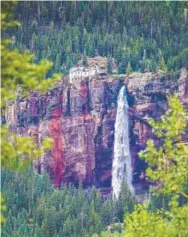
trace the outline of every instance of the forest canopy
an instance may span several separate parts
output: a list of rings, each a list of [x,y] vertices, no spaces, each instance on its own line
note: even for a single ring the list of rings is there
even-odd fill
[[[96,55],[105,56],[116,59],[118,63],[118,74],[126,73],[131,67],[133,71],[152,71],[161,70],[165,72],[178,70],[182,67],[187,67],[188,50],[187,46],[188,30],[188,3],[183,1],[141,2],[120,2],[108,1],[104,2],[92,1],[69,1],[49,1],[47,2],[37,1],[35,2],[19,2],[15,10],[15,19],[22,23],[22,27],[14,32],[15,40],[14,46],[24,51],[28,49],[36,55],[36,61],[46,58],[53,62],[54,65],[50,73],[57,72],[67,73],[68,71],[84,54],[91,57]]]
[[[150,124],[153,128],[153,133],[163,141],[160,147],[156,147],[152,140],[149,140],[145,151],[141,153],[142,158],[148,162],[147,176],[154,182],[159,183],[147,205],[136,205],[136,200],[130,193],[124,183],[118,200],[113,200],[110,194],[106,199],[94,188],[84,190],[81,185],[77,188],[71,185],[63,185],[57,190],[51,185],[49,177],[46,173],[42,175],[34,173],[30,167],[18,173],[42,152],[33,154],[34,149],[33,142],[23,137],[14,137],[18,143],[13,144],[9,141],[7,127],[2,128],[3,141],[1,145],[4,149],[2,153],[2,190],[6,198],[6,209],[4,199],[2,199],[3,221],[8,220],[2,231],[3,236],[21,237],[30,236],[38,237],[65,236],[95,236],[158,237],[184,237],[188,235],[187,227],[188,223],[187,186],[188,175],[187,162],[188,151],[187,143],[182,143],[182,135],[186,127],[186,113],[177,96],[169,97],[169,109],[160,121],[150,120]],[[56,72],[66,73],[84,55],[90,56],[101,55],[116,59],[118,63],[118,73],[130,73],[134,71],[176,71],[183,67],[187,67],[188,50],[187,45],[187,21],[188,7],[186,2],[93,2],[54,2],[31,1],[29,2],[19,2],[14,11],[14,19],[21,22],[21,27],[3,31],[2,50],[2,58],[3,80],[2,87],[5,97],[3,104],[3,110],[7,100],[15,98],[16,87],[20,82],[26,90],[41,89],[40,81],[44,86],[46,90],[52,81],[44,80]],[[22,151],[27,152],[28,162],[15,166],[22,155]],[[28,48],[37,57],[35,58],[27,52]],[[44,57],[55,64],[45,60],[40,63]],[[50,149],[50,143],[43,148]],[[6,24],[7,14],[3,15]],[[9,10],[5,3],[4,10]]]

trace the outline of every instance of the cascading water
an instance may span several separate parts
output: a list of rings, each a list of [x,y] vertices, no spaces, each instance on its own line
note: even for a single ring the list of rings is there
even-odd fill
[[[115,124],[115,130],[114,151],[114,156],[112,168],[112,180],[113,196],[114,198],[118,198],[120,193],[122,182],[124,179],[127,183],[128,187],[132,193],[134,193],[134,189],[132,183],[132,171],[131,160],[129,142],[129,129],[128,118],[129,120],[128,113],[128,106],[125,89],[126,90],[125,86],[123,86],[120,90],[118,98],[118,102],[116,119]]]

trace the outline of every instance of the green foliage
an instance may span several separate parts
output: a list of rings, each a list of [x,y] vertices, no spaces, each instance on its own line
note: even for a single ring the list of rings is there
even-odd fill
[[[83,55],[82,64],[87,67],[88,66],[88,62],[87,57],[85,54]]]
[[[133,237],[138,236],[143,237],[148,236],[146,237],[154,236],[158,237],[165,236],[165,237],[170,236],[168,230],[167,225],[161,215],[160,212],[154,213],[149,213],[146,206],[145,208],[143,205],[138,205],[135,210],[126,220],[126,237]]]
[[[57,79],[59,75],[53,75],[53,78],[46,79],[46,75],[49,70],[52,66],[52,63],[46,60],[42,60],[38,65],[33,62],[35,56],[28,52],[20,52],[16,49],[12,50],[11,48],[12,40],[8,39],[5,35],[6,35],[6,30],[10,28],[10,27],[14,27],[18,25],[18,23],[12,20],[12,17],[9,6],[13,7],[14,2],[3,2],[2,7],[2,12],[1,16],[3,37],[1,44],[1,69],[2,71],[1,76],[2,80],[1,87],[1,93],[2,97],[1,106],[4,107],[7,100],[11,100],[16,98],[16,93],[17,85],[21,85],[23,95],[27,95],[29,90],[37,90],[43,92],[47,90],[51,86],[55,83],[55,79]]]
[[[170,71],[174,71],[178,69],[179,68],[183,68],[181,67],[188,68],[188,48],[184,48],[183,50],[179,52],[177,56],[171,57],[169,58],[167,64],[169,72]]]
[[[95,234],[91,237],[121,237],[125,235],[122,233],[117,233],[119,232],[111,233],[110,231],[106,231],[104,232],[103,232],[99,234]]]
[[[41,92],[46,90],[54,83],[57,78],[57,75],[52,77],[51,79],[46,80],[46,75],[48,71],[52,66],[52,63],[46,60],[42,60],[39,64],[33,62],[34,58],[33,55],[28,52],[20,52],[16,49],[12,49],[13,40],[10,39],[7,34],[7,31],[15,27],[20,25],[18,22],[13,20],[12,12],[15,6],[15,1],[5,2],[5,0],[2,4],[1,24],[2,28],[1,55],[1,77],[2,81],[1,86],[1,104],[2,116],[4,115],[4,111],[6,104],[7,100],[14,100],[16,97],[16,89],[19,84],[22,88],[22,96],[27,96],[29,90],[37,90]],[[50,148],[51,141],[46,140],[41,148],[38,148],[33,138],[29,137],[21,137],[15,134],[8,134],[8,130],[6,126],[1,126],[1,160],[2,166],[11,169],[15,170],[19,170],[30,164],[32,160],[42,155],[45,150]],[[2,215],[2,221],[4,221],[4,217]],[[5,209],[2,205],[2,211]]]
[[[29,90],[33,90],[33,89],[41,91],[47,90],[54,82],[54,80],[45,80],[45,76],[52,64],[45,60],[38,64],[33,63],[33,56],[29,52],[21,53],[17,50],[11,50],[10,43],[11,45],[11,40],[6,37],[6,31],[10,28],[17,26],[18,22],[14,21],[12,15],[12,11],[15,5],[15,2],[2,2],[2,11],[1,18],[2,26],[3,38],[1,42],[1,66],[2,72],[1,76],[2,80],[1,87],[1,92],[2,98],[1,103],[2,111],[3,113],[7,101],[11,99],[11,100],[16,98],[16,91],[18,84],[23,88],[22,96],[26,96]],[[45,149],[49,148],[50,144],[49,141],[44,141],[44,145],[41,149],[37,148],[33,138],[29,137],[21,137],[15,134],[8,134],[8,130],[6,126],[1,127],[1,152],[2,166],[13,169],[20,169],[29,164],[31,161],[33,159],[40,156]]]
[[[149,166],[147,173],[148,177],[153,181],[159,181],[159,187],[157,187],[157,192],[161,192],[166,195],[174,193],[180,194],[184,194],[184,188],[187,183],[188,179],[188,163],[187,159],[188,155],[188,148],[187,144],[182,142],[182,136],[185,130],[186,126],[186,112],[180,102],[176,95],[169,98],[169,109],[163,117],[162,115],[161,121],[157,122],[153,120],[150,120],[150,123],[153,128],[153,133],[159,138],[161,143],[160,147],[155,146],[152,140],[148,140],[147,146],[146,150],[140,153],[141,158],[145,159]]]
[[[181,67],[183,67],[188,68],[188,48],[186,48],[182,50],[180,54],[179,59]]]
[[[84,54],[91,57],[97,55],[105,56],[111,58],[115,58],[119,66],[119,73],[124,74],[129,62],[134,71],[156,71],[157,67],[165,72],[166,70],[173,71],[177,70],[188,65],[187,61],[186,52],[188,31],[187,30],[187,17],[185,17],[185,10],[187,10],[187,3],[184,1],[166,3],[154,1],[146,4],[139,1],[109,2],[92,2],[88,1],[82,2],[59,2],[30,2],[19,3],[15,11],[15,18],[21,20],[23,27],[11,33],[16,37],[14,46],[22,50],[29,49],[36,54],[38,62],[42,58],[48,58],[55,63],[50,73],[59,71],[66,72],[81,59]],[[157,55],[159,51],[162,55]]]
[[[32,167],[25,169],[21,172],[10,171],[6,169],[2,169],[2,190],[6,197],[7,212],[6,213],[6,224],[2,230],[2,236],[39,236],[51,236],[49,237],[56,236],[78,236],[82,237],[87,236],[91,236],[95,233],[98,234],[108,228],[106,226],[112,226],[112,232],[115,232],[119,230],[119,225],[113,225],[114,222],[120,222],[123,216],[130,210],[129,207],[130,201],[128,196],[124,197],[122,193],[121,195],[125,205],[122,205],[122,201],[118,204],[119,201],[114,202],[110,196],[104,200],[100,193],[95,188],[84,190],[82,186],[77,187],[63,185],[59,190],[53,188],[50,182],[50,177],[46,174],[40,175],[33,172]],[[125,189],[123,193],[129,193]],[[117,206],[119,211],[116,212]]]
[[[107,65],[107,72],[108,74],[112,74],[112,59],[110,58],[108,58]]]
[[[187,67],[187,10],[187,2],[150,2],[146,4],[139,2],[55,2],[23,2],[18,4],[15,10],[15,18],[23,23],[21,28],[14,28],[20,25],[11,15],[15,2],[2,2],[2,56],[1,60],[2,74],[2,81],[1,90],[2,96],[1,109],[5,108],[6,100],[15,99],[17,85],[21,85],[23,97],[28,96],[28,90],[38,90],[42,92],[51,86],[56,80],[45,80],[55,72],[66,72],[84,55],[92,56],[97,55],[106,56],[117,59],[119,73],[129,73],[133,71],[175,71],[183,67]],[[96,232],[95,236],[166,236],[174,236],[184,237],[188,235],[187,231],[188,209],[186,201],[178,206],[178,199],[187,198],[187,192],[185,188],[188,178],[188,168],[187,163],[188,151],[187,144],[182,143],[182,134],[186,126],[185,111],[176,96],[169,99],[170,108],[159,123],[151,120],[154,134],[159,138],[159,147],[152,140],[148,141],[147,149],[140,154],[148,163],[149,167],[147,173],[148,177],[159,185],[154,189],[163,197],[168,198],[168,202],[156,204],[149,211],[147,206],[137,206],[134,212],[126,218],[126,233],[102,232],[114,223],[122,221],[124,215],[133,210],[134,201],[127,190],[123,189],[119,199],[115,204],[110,197],[105,201],[95,189],[83,191],[82,187],[77,188],[64,186],[59,190],[54,190],[47,175],[40,176],[27,169],[20,174],[6,170],[2,170],[2,190],[6,198],[7,211],[4,215],[6,207],[3,197],[1,198],[2,222],[7,223],[2,230],[2,236],[33,236],[37,237],[48,236],[91,236]],[[42,150],[35,147],[34,139],[26,137],[20,137],[13,134],[9,135],[6,126],[2,130],[2,165],[7,168],[20,171],[50,146],[50,141],[45,141]],[[46,60],[40,60],[46,58],[52,61],[54,65]],[[36,54],[36,58],[26,50]],[[110,72],[110,63],[107,68]],[[160,209],[156,210],[157,204]]]
[[[167,211],[163,214],[161,210],[154,212],[148,212],[148,208],[142,205],[139,205],[135,210],[130,216],[126,218],[126,237],[134,237],[138,236],[143,237],[159,237],[163,236],[168,237],[174,237],[178,236],[181,237],[185,237],[188,235],[188,231],[187,227],[188,223],[188,215],[187,217],[188,210],[188,206],[186,205],[182,207],[173,207],[169,212]]]
[[[150,205],[150,211],[146,205],[138,205],[135,210],[131,215],[127,216],[125,221],[126,225],[125,231],[126,231],[125,237],[138,237],[136,236],[145,237],[159,237],[163,236],[167,237],[173,236],[186,237],[188,234],[187,224],[188,226],[188,209],[187,200],[183,203],[179,202],[182,196],[188,200],[188,196],[185,192],[185,187],[188,182],[188,145],[182,142],[182,136],[186,127],[186,113],[177,96],[175,95],[169,98],[169,108],[165,115],[161,117],[161,121],[150,120],[150,123],[153,128],[153,133],[159,138],[160,146],[156,146],[152,140],[149,140],[145,151],[141,152],[141,157],[147,161],[149,167],[147,171],[148,177],[153,181],[157,182],[159,184],[153,189],[155,195],[160,195],[167,196],[169,200],[164,200],[164,205],[159,204],[160,210]]]
[[[118,201],[116,204],[116,209],[117,217],[118,215],[121,222],[121,223],[123,222],[125,213],[131,213],[133,210],[136,203],[135,197],[132,195],[128,187],[126,182],[125,181],[122,183],[121,190]]]
[[[186,112],[178,99],[177,94],[168,98],[169,108],[165,115],[161,117],[161,121],[155,121],[151,118],[150,123],[153,128],[153,132],[159,139],[160,146],[156,146],[152,140],[149,139],[146,150],[140,153],[140,156],[148,162],[147,176],[153,181],[157,182],[157,186],[152,190],[154,195],[148,206],[148,204],[137,205],[132,213],[127,215],[125,219],[125,233],[123,233],[119,236],[134,237],[159,237],[163,236],[168,237],[186,237],[188,234],[188,206],[187,202],[188,196],[186,193],[186,186],[188,182],[188,145],[182,142],[182,136],[186,127]],[[107,236],[107,231],[104,236]],[[182,203],[182,197],[184,198]]]
[[[31,163],[33,159],[35,159],[41,156],[46,151],[50,148],[51,148],[52,143],[51,139],[46,139],[42,142],[41,147],[42,148],[37,148],[35,140],[33,137],[23,136],[19,136],[15,134],[8,134],[8,130],[6,126],[2,126],[1,129],[1,135],[2,139],[1,144],[1,162],[2,166],[7,168],[10,169],[20,171]]]
[[[126,72],[128,75],[133,71],[131,66],[130,62],[129,62],[126,69]]]
[[[1,220],[1,225],[3,225],[7,222],[6,221],[4,214],[6,210],[5,200],[3,195],[2,194],[1,192],[0,197],[0,206]]]
[[[167,66],[166,65],[163,57],[161,57],[159,61],[159,64],[158,69],[166,73],[167,71]]]

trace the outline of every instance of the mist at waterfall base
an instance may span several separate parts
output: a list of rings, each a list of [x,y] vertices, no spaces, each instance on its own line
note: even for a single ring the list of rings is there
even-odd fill
[[[121,187],[124,180],[132,194],[133,192],[134,194],[134,188],[132,184],[132,170],[131,159],[129,141],[129,123],[128,108],[128,104],[126,94],[126,88],[124,85],[120,90],[118,98],[117,112],[115,124],[115,130],[114,151],[114,155],[112,167],[112,182],[113,196],[114,198],[118,198],[121,190]]]

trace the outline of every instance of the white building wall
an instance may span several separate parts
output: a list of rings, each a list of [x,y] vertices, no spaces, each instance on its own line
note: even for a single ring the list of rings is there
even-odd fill
[[[97,68],[90,68],[78,67],[76,68],[77,67],[70,69],[69,74],[69,79],[70,83],[73,83],[81,80],[87,77],[89,77],[93,76],[97,74]]]

